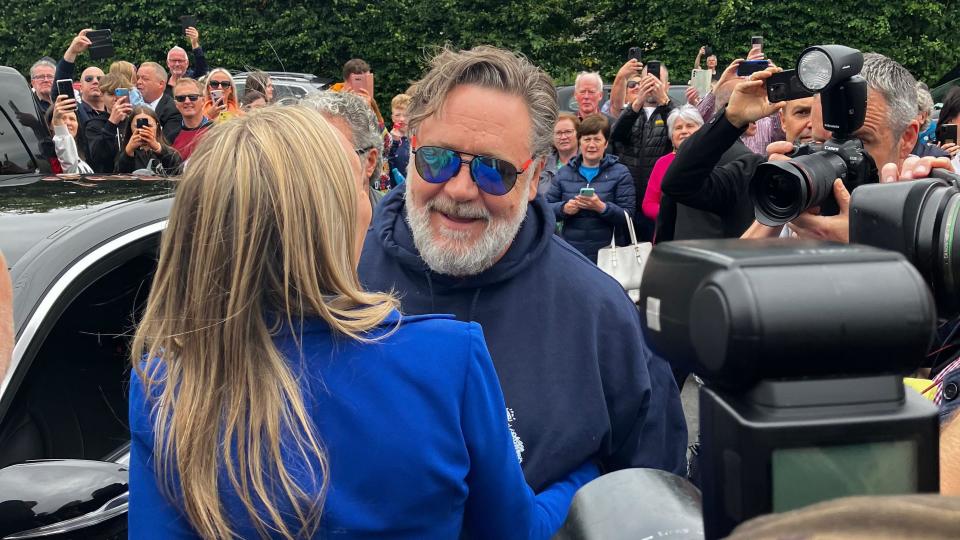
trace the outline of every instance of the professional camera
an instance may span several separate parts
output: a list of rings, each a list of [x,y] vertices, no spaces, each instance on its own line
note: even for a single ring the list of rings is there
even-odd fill
[[[876,183],[878,179],[877,165],[853,133],[863,125],[867,102],[867,81],[858,75],[863,65],[863,54],[859,51],[839,44],[809,47],[799,57],[797,71],[800,82],[810,92],[821,94],[824,127],[833,132],[833,138],[825,143],[804,145],[796,149],[790,161],[773,161],[759,165],[750,185],[751,196],[754,202],[756,218],[760,223],[771,226],[781,225],[794,219],[811,207],[820,206],[822,215],[836,215],[839,210],[832,195],[834,180],[840,177],[849,192],[863,184]]]
[[[865,186],[852,193],[849,230],[850,241],[895,251],[904,255],[920,272],[932,290],[940,317],[950,318],[960,314],[960,176],[940,169],[933,169],[928,179]]]
[[[698,374],[704,381],[699,394],[701,451],[700,462],[704,531],[707,539],[725,537],[740,523],[758,515],[787,511],[829,499],[854,495],[889,495],[939,491],[938,443],[939,425],[937,407],[914,391],[905,389],[901,378],[921,365],[935,334],[936,316],[933,299],[920,273],[899,253],[864,246],[772,239],[746,242],[737,240],[669,242],[657,245],[648,258],[640,291],[644,337],[652,350],[675,366]],[[950,196],[948,215],[959,207],[960,197]],[[924,216],[921,227],[930,228]]]

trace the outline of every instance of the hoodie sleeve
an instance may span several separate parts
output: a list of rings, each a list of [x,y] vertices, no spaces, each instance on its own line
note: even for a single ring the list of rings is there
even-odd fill
[[[471,466],[467,478],[469,492],[466,504],[465,531],[471,538],[548,539],[559,529],[565,519],[574,494],[580,487],[598,476],[598,469],[593,463],[587,462],[535,496],[526,482],[519,463],[506,418],[506,405],[492,361],[483,339],[479,325],[472,323],[469,328],[471,354],[462,396],[462,426],[464,439],[470,456]]]
[[[602,326],[598,341],[598,355],[612,433],[603,463],[604,471],[632,468],[651,468],[665,470],[682,476],[686,474],[687,431],[678,389],[672,372],[668,363],[650,352],[643,340],[640,322],[640,311],[628,300],[607,307],[608,324]]]

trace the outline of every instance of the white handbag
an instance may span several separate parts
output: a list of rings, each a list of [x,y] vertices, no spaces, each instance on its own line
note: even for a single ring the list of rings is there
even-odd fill
[[[631,245],[620,247],[616,246],[616,233],[614,232],[610,246],[599,250],[597,263],[599,268],[616,279],[628,293],[635,302],[639,300],[639,289],[644,268],[653,246],[650,242],[638,242],[630,214],[625,212],[627,226],[629,233]]]

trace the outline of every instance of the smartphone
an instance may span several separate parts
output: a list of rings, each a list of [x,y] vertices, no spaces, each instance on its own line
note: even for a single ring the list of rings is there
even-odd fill
[[[580,196],[587,197],[593,197],[595,193],[595,189],[590,187],[585,187],[580,189],[579,194]]]
[[[222,98],[224,94],[224,90],[211,90],[210,95],[211,99],[214,101],[218,101]]]
[[[73,85],[73,81],[69,79],[61,79],[56,81],[57,89],[57,94],[66,96],[70,99],[75,99],[75,94]]]
[[[661,61],[652,60],[646,65],[647,73],[655,75],[660,80],[661,72]]]
[[[708,45],[704,45],[704,57],[708,57],[712,55],[713,55],[712,47]]]
[[[949,143],[957,144],[958,132],[957,124],[943,124],[936,127],[936,141],[942,144]]]
[[[184,30],[191,27],[196,28],[197,26],[197,20],[195,16],[191,16],[181,16],[180,19],[181,25]]]
[[[91,59],[96,60],[112,57],[115,53],[112,37],[112,33],[110,29],[101,29],[88,32],[85,36],[92,42],[88,50]]]
[[[694,87],[700,96],[706,96],[711,91],[712,83],[712,73],[706,69],[694,69],[692,72],[690,85]]]
[[[751,48],[759,46],[759,47],[762,51],[763,41],[763,36],[757,35],[759,36],[752,36],[751,41]]]
[[[642,50],[638,47],[631,47],[628,51],[627,60],[634,59],[640,62],[642,58]]]
[[[122,97],[128,97],[129,99],[129,89],[125,88],[118,88],[114,90],[115,97],[119,98]]]
[[[795,70],[787,70],[775,74],[766,80],[766,86],[769,102],[773,103],[778,102],[787,101],[811,97],[815,94],[802,85]]]
[[[145,118],[138,118],[136,121],[136,128],[139,129],[143,128],[148,127],[148,120]]]
[[[758,71],[761,71],[769,67],[769,60],[747,60],[740,63],[737,68],[737,75],[743,77],[748,76]]]

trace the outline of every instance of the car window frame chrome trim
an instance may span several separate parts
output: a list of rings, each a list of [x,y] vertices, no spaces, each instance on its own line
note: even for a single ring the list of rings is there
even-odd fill
[[[4,537],[3,540],[23,540],[75,532],[104,522],[126,513],[129,506],[129,490],[115,497],[97,509],[85,514],[72,518],[24,531],[16,532]]]
[[[164,230],[169,220],[164,219],[146,225],[118,236],[94,249],[82,257],[64,272],[43,295],[37,306],[26,323],[19,339],[16,341],[6,375],[0,386],[0,401],[4,397],[11,381],[21,362],[25,352],[35,336],[46,316],[61,297],[66,289],[82,274],[96,263],[112,253],[137,241]]]

